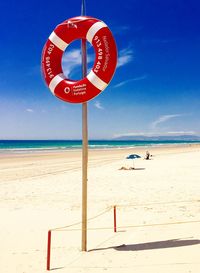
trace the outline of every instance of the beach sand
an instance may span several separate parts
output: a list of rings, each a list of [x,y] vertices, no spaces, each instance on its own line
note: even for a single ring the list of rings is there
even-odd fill
[[[77,151],[19,154],[0,154],[0,213],[1,217],[0,232],[0,272],[5,273],[35,273],[46,272],[47,238],[48,229],[52,231],[51,266],[54,272],[65,273],[98,273],[102,272],[115,273],[200,273],[200,265],[200,145],[187,145],[183,146],[148,148],[152,155],[151,160],[143,160],[147,148],[100,150],[89,150],[88,190],[88,252],[81,252],[81,197],[82,193],[81,162],[81,151]],[[135,170],[118,170],[123,166],[132,167],[133,161],[123,159],[131,153],[140,154],[142,158],[135,160]],[[113,232],[113,208],[116,204],[117,218],[117,232]],[[74,223],[78,225],[69,226]]]

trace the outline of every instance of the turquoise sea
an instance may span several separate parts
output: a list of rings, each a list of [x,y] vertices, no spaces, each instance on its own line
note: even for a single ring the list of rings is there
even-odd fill
[[[0,153],[9,152],[14,152],[18,153],[23,152],[31,152],[45,150],[53,151],[54,150],[70,150],[81,149],[82,145],[82,140],[0,140]],[[155,146],[168,145],[189,144],[200,143],[200,141],[176,140],[154,140],[150,141],[150,140],[146,141],[138,140],[135,141],[131,140],[89,140],[89,149],[97,149],[124,148],[139,147],[137,146],[144,147]]]

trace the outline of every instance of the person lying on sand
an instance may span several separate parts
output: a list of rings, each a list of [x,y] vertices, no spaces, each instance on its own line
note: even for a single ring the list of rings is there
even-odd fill
[[[132,167],[128,168],[123,166],[118,170],[133,170],[135,168]]]

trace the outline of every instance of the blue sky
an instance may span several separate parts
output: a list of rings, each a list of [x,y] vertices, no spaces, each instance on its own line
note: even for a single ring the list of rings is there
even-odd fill
[[[87,14],[102,20],[109,26],[115,37],[118,49],[118,67],[110,85],[100,95],[89,102],[88,107],[89,139],[111,138],[121,136],[129,136],[137,134],[156,135],[154,134],[167,135],[188,133],[200,135],[200,18],[200,2],[196,0],[170,0],[166,1],[154,0],[127,0],[122,2],[102,0],[97,2],[93,0],[86,0]],[[3,0],[0,4],[1,15],[0,20],[1,29],[0,58],[0,139],[81,139],[81,104],[71,104],[63,102],[52,95],[42,79],[40,65],[42,49],[48,37],[57,24],[69,18],[80,15],[81,0],[65,1],[20,1]],[[74,42],[67,50],[63,58],[63,66],[70,78],[80,78],[80,51],[79,42]],[[88,52],[90,68],[92,65],[94,53],[91,47]]]

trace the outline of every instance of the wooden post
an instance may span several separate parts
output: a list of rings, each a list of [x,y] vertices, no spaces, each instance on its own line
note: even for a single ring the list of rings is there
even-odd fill
[[[47,250],[47,269],[49,272],[50,268],[50,264],[51,252],[51,230],[48,231],[48,235]]]
[[[86,102],[82,104],[82,251],[87,251],[87,179],[88,159],[88,135],[87,114],[87,102]],[[83,78],[87,76],[87,54],[86,39],[82,39],[81,41],[82,57],[82,74]],[[81,14],[82,16],[86,15],[85,0],[82,0]]]
[[[87,173],[88,153],[87,128],[87,103],[83,103],[82,107],[83,121],[83,137],[82,164],[82,251],[87,251]]]

